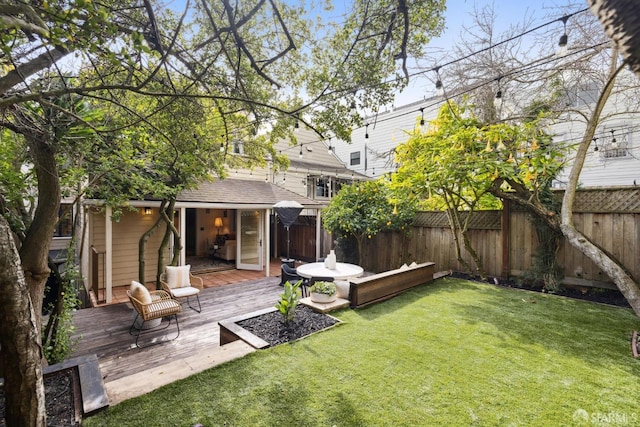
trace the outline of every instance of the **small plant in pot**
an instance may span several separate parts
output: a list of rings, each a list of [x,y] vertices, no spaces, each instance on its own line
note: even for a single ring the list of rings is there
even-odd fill
[[[337,289],[335,283],[330,281],[316,281],[309,289],[311,296],[311,301],[319,303],[327,303],[335,301],[337,296]]]

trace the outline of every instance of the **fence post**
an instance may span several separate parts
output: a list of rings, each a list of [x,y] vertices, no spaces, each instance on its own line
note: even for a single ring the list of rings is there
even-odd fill
[[[502,243],[502,274],[504,279],[508,279],[510,274],[510,258],[509,260],[510,249],[509,245],[510,239],[510,204],[509,200],[503,200],[502,219],[501,223]]]

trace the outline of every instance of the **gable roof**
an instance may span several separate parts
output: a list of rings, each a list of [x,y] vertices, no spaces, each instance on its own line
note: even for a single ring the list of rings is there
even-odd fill
[[[297,145],[291,145],[289,141],[281,140],[274,144],[274,148],[281,154],[287,155],[290,160],[290,169],[299,169],[313,171],[319,171],[327,173],[335,173],[352,175],[355,173],[347,167],[335,154],[335,149],[329,152],[329,141],[322,140],[320,136],[308,129],[298,129],[295,134],[297,141]],[[356,172],[359,178],[367,178],[367,177]],[[302,157],[298,156],[302,147]],[[336,140],[332,143],[335,147]]]
[[[326,203],[307,198],[291,191],[268,182],[236,179],[219,179],[212,182],[204,182],[199,184],[197,189],[183,191],[177,195],[176,202],[181,204],[190,203],[224,205],[228,206],[233,205],[239,207],[271,208],[274,204],[284,200],[290,200],[298,202],[306,208],[320,208],[325,207]]]

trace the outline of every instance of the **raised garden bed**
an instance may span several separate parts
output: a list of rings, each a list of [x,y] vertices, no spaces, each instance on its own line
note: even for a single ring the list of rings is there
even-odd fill
[[[46,392],[45,399],[45,405],[47,413],[47,425],[56,427],[79,426],[83,418],[110,406],[99,367],[98,360],[94,354],[70,359],[61,363],[44,367],[43,374]],[[0,400],[0,426],[4,426],[4,393]]]
[[[329,315],[315,312],[311,308],[300,305],[296,309],[296,315],[291,325],[287,326],[282,320],[282,315],[274,308],[269,308],[228,319],[219,322],[220,330],[220,346],[238,340],[242,340],[256,349],[264,349],[275,345],[300,339],[333,326],[341,321]]]

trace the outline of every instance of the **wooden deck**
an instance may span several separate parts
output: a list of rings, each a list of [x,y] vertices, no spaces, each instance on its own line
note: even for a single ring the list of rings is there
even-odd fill
[[[144,371],[161,367],[177,360],[191,357],[195,354],[205,354],[219,350],[219,330],[218,321],[268,307],[274,306],[282,290],[279,277],[275,276],[264,277],[243,282],[207,287],[199,294],[203,312],[198,313],[184,305],[179,315],[180,335],[177,339],[142,349],[135,347],[133,336],[128,333],[134,317],[134,311],[130,303],[126,302],[79,310],[74,315],[75,336],[80,338],[72,357],[95,354],[98,358],[100,367],[105,384]],[[176,332],[175,320],[168,328],[142,334],[140,338],[141,345],[175,336]],[[207,273],[207,282],[217,282],[215,275],[224,275],[226,281],[230,279],[232,272]],[[240,281],[247,273],[235,270]],[[279,270],[271,274],[279,274]],[[163,319],[163,324],[168,321]]]

